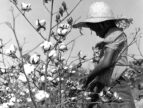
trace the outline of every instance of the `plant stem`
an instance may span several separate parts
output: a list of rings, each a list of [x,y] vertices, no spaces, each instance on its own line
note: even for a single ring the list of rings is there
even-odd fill
[[[22,13],[18,6],[13,3],[14,5],[17,9],[23,16],[26,20],[31,26],[40,36],[42,38],[45,40],[47,39],[40,33],[36,30],[36,29],[28,19],[25,15],[25,14]]]
[[[76,9],[81,2],[83,0],[79,0],[79,1],[71,11],[60,21],[60,23],[54,25],[51,29],[55,28],[56,26],[62,22],[69,16],[70,16],[72,12]]]
[[[51,3],[51,7],[50,20],[50,27],[49,34],[48,41],[50,41],[51,34],[52,26],[53,14],[53,12],[54,0],[52,0]]]
[[[22,51],[22,47],[21,49],[20,44],[15,30],[15,19],[14,14],[12,9],[13,24],[13,27],[11,28],[14,34],[15,39],[17,44],[20,55],[21,60],[22,64],[22,71],[23,71],[25,76],[27,80],[29,90],[31,99],[35,108],[37,108],[36,102],[34,101],[31,89],[28,77],[27,76],[24,69],[24,65]]]

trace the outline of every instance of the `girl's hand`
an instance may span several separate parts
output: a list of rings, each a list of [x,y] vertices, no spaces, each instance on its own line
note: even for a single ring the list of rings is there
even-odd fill
[[[95,45],[95,48],[98,48],[99,50],[103,49],[103,48],[105,44],[105,42],[103,41],[100,42]]]

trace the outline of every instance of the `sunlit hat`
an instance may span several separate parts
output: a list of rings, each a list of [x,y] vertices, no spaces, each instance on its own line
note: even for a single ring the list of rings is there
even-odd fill
[[[113,12],[109,6],[104,2],[95,2],[91,4],[89,8],[88,14],[86,19],[78,23],[73,25],[74,28],[83,27],[87,27],[86,23],[98,23],[110,20],[120,20],[125,19],[125,20],[128,18],[123,18],[115,17]]]

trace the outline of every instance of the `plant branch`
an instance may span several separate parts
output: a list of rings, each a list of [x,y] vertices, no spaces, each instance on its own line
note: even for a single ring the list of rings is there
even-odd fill
[[[50,11],[46,6],[44,2],[43,1],[43,5],[46,10],[50,15],[51,12]]]
[[[23,14],[21,10],[20,10],[18,6],[13,3],[14,5],[17,9],[22,15],[31,26],[40,36],[42,38],[45,40],[47,39],[42,35],[42,34],[37,31],[37,30],[32,24],[29,20],[25,15],[26,14]]]
[[[67,45],[68,45],[73,42],[72,47],[70,51],[70,53],[66,61],[66,65],[68,61],[71,56],[75,43],[75,40],[82,36],[81,34],[80,36],[78,36],[66,44]]]
[[[4,65],[5,66],[6,66],[4,58],[3,49],[4,44],[3,46],[3,41],[4,40],[0,39],[1,43],[1,49],[0,47],[1,51],[0,53],[2,54],[2,62]]]
[[[50,27],[49,34],[48,41],[50,41],[51,33],[52,28],[53,16],[53,12],[54,0],[52,0],[51,3],[51,7],[50,20]]]
[[[36,108],[37,108],[37,106],[34,100],[33,96],[30,85],[29,80],[25,72],[24,67],[23,57],[22,53],[22,49],[21,49],[19,41],[15,30],[15,19],[14,14],[12,9],[13,24],[13,26],[12,30],[14,34],[14,38],[15,37],[18,48],[19,51],[22,64],[22,71],[23,71],[25,76],[27,80],[29,90],[31,99],[33,103],[33,104],[35,107]]]
[[[57,24],[54,25],[51,29],[55,28],[57,25],[64,21],[67,17],[71,15],[72,13],[78,6],[81,2],[83,0],[79,0],[79,1],[69,13]]]
[[[67,63],[70,58],[75,44],[75,40],[71,41],[73,42],[72,47],[70,51],[70,53],[66,61],[66,65]]]
[[[33,48],[26,52],[26,54],[29,54],[30,53],[40,46],[43,42],[41,42],[38,44]]]

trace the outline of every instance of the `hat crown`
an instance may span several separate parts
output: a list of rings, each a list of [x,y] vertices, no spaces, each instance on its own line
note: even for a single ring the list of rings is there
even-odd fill
[[[92,4],[91,5],[89,8],[88,14],[87,18],[114,18],[114,15],[111,9],[106,3],[102,2],[96,2]]]

